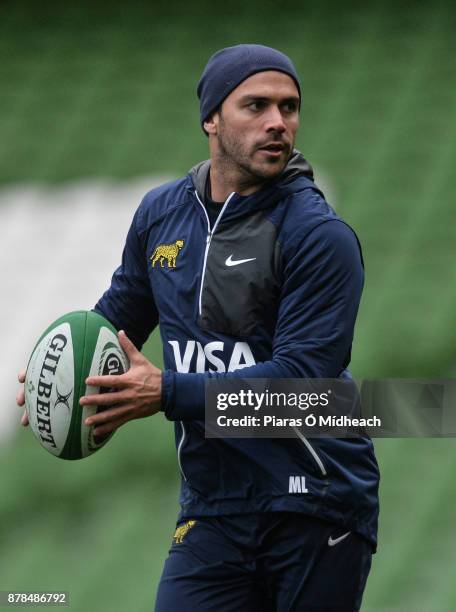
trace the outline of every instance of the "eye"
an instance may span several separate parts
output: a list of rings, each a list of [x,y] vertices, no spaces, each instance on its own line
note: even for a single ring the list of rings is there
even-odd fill
[[[254,112],[256,112],[260,111],[265,107],[265,103],[263,101],[257,100],[255,101],[253,101],[248,104],[247,107]]]
[[[293,113],[297,112],[298,108],[298,104],[297,103],[293,101],[288,101],[290,102],[285,102],[282,106],[282,107],[284,111],[289,113]]]

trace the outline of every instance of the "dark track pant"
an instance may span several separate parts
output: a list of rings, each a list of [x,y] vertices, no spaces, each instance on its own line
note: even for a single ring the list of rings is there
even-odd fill
[[[361,537],[327,522],[300,514],[280,512],[257,515],[244,515],[197,518],[180,522],[165,564],[157,595],[155,612],[196,612],[203,611],[226,612],[337,612],[354,612],[359,610],[362,596],[371,564],[371,545]]]

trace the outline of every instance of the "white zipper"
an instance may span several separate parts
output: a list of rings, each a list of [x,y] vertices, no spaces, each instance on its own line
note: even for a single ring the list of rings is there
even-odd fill
[[[185,481],[187,481],[187,479],[184,472],[182,468],[181,459],[181,449],[186,437],[186,433],[184,425],[182,421],[180,421],[182,430],[182,436],[177,449],[177,457],[180,471]]]
[[[322,475],[323,476],[327,476],[327,472],[325,467],[321,459],[311,444],[305,436],[295,427],[293,429],[297,435],[304,444],[312,456],[315,462],[318,466]]]
[[[202,294],[207,261],[208,253],[212,237],[221,218],[227,206],[232,198],[235,194],[235,192],[231,193],[226,200],[211,230],[209,218],[205,207],[200,199],[198,194],[195,189],[195,194],[197,199],[203,210],[206,218],[208,229],[208,233],[206,239],[206,245],[203,263],[203,268],[202,272],[200,289],[199,298],[199,314],[201,317],[202,311]]]
[[[229,195],[222,208],[211,231],[209,218],[206,209],[200,199],[196,190],[195,191],[196,198],[203,210],[207,222],[208,232],[206,241],[206,245],[204,257],[199,299],[199,313],[201,316],[202,304],[202,292],[205,272],[207,260],[208,252],[212,236],[225,209],[231,199],[235,195],[235,191]],[[179,468],[183,478],[186,482],[187,479],[183,470],[181,460],[181,450],[186,438],[186,433],[184,424],[181,420],[182,436],[179,442],[177,450],[177,456]]]

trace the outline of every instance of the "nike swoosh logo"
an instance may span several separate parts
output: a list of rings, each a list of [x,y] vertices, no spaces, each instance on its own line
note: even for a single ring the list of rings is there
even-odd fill
[[[227,266],[234,266],[238,265],[251,261],[256,260],[256,256],[255,258],[244,259],[240,260],[232,260],[232,254],[226,259],[225,264]]]
[[[333,539],[332,536],[329,537],[328,542],[328,546],[334,546],[336,545],[345,539],[349,536],[351,532],[350,531],[337,538]]]

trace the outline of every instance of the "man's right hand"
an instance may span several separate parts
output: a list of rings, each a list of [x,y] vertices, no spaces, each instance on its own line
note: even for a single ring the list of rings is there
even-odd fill
[[[16,402],[18,406],[22,407],[25,403],[25,394],[23,384],[25,381],[26,375],[26,371],[25,369],[18,373],[18,380],[22,385],[19,390],[16,397]],[[26,411],[24,411],[21,418],[21,424],[26,427],[29,423],[28,417]]]

